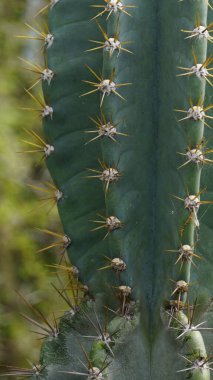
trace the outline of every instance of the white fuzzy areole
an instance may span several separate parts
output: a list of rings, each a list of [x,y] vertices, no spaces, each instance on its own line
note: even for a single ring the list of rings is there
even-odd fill
[[[106,10],[110,12],[117,12],[117,11],[122,9],[123,7],[123,3],[117,0],[110,0],[106,6]]]
[[[53,110],[53,108],[47,105],[43,108],[43,109],[41,113],[42,118],[49,116],[52,118]]]
[[[116,50],[120,51],[121,45],[120,41],[115,39],[116,38],[110,38],[106,41],[105,42],[105,50],[111,53],[109,54],[111,54]]]
[[[190,195],[186,198],[185,199],[184,204],[185,202],[185,207],[191,210],[194,209],[198,209],[200,204],[200,198],[195,195]]]
[[[104,378],[102,373],[100,369],[96,367],[93,367],[89,369],[89,376],[86,378],[89,380],[103,380]]]
[[[119,173],[116,169],[112,168],[109,168],[105,169],[101,175],[100,179],[103,181],[109,182],[113,182],[117,181],[119,177]]]
[[[197,36],[200,39],[206,38],[207,40],[210,36],[209,33],[206,27],[202,26],[200,26],[196,27],[193,31],[193,34]]]
[[[116,135],[117,131],[116,127],[114,126],[109,122],[106,124],[101,126],[101,128],[99,130],[99,135],[102,136],[112,137]]]
[[[111,264],[112,268],[116,271],[122,271],[126,270],[127,266],[125,262],[121,259],[119,258],[115,258],[111,260]]]
[[[193,149],[189,150],[186,154],[188,159],[191,161],[195,163],[203,163],[205,160],[205,156],[204,156],[202,151],[198,149]]]
[[[120,287],[119,285],[119,291],[125,296],[129,296],[132,292],[132,291],[131,287],[125,285],[121,285]]]
[[[44,148],[44,152],[46,157],[49,157],[54,151],[54,146],[47,144],[46,145]]]
[[[66,248],[70,245],[72,241],[71,242],[71,238],[67,235],[64,235],[62,241],[63,239],[63,246]]]
[[[46,35],[45,40],[45,45],[47,49],[51,47],[53,43],[54,39],[54,36],[53,35],[49,33],[49,34]]]
[[[188,289],[188,283],[183,280],[180,280],[176,282],[176,287],[178,292],[186,292]]]
[[[34,376],[39,376],[41,373],[42,367],[39,363],[39,365],[33,365],[32,369],[33,371]]]
[[[191,67],[192,72],[199,78],[206,78],[208,75],[208,70],[202,65],[204,64],[196,64],[196,65]]]
[[[55,197],[58,202],[60,199],[62,199],[63,195],[63,194],[60,190],[56,190],[55,193]]]
[[[203,107],[197,106],[192,106],[192,108],[191,106],[187,112],[187,115],[190,119],[194,119],[195,121],[202,120],[205,116],[205,110],[204,112]]]
[[[114,82],[109,79],[104,79],[100,84],[99,89],[106,95],[108,95],[112,92],[116,91],[116,86]]]
[[[110,232],[111,231],[112,231],[120,228],[121,226],[121,222],[118,218],[114,216],[111,216],[107,218],[106,221],[107,226]]]
[[[191,246],[189,245],[182,245],[179,250],[179,253],[183,261],[184,260],[190,261],[192,260],[193,250]]]
[[[44,81],[47,81],[49,86],[51,82],[51,80],[52,80],[54,76],[54,72],[51,70],[47,68],[48,69],[44,69],[41,75],[41,79]]]

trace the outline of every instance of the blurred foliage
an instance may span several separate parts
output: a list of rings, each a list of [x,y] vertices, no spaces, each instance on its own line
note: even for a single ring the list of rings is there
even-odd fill
[[[0,279],[0,361],[5,364],[26,365],[26,360],[37,361],[39,356],[40,341],[28,331],[32,328],[19,314],[24,308],[23,303],[16,293],[15,289],[27,296],[34,305],[39,304],[40,309],[51,311],[53,293],[49,284],[51,280],[50,271],[46,264],[58,259],[52,252],[41,254],[36,253],[37,250],[48,244],[52,241],[37,231],[36,227],[60,230],[56,209],[49,214],[42,208],[38,208],[38,197],[25,185],[33,180],[39,183],[49,177],[39,154],[26,154],[16,153],[27,149],[20,140],[27,137],[22,127],[35,130],[42,137],[41,123],[36,113],[21,110],[20,107],[32,107],[32,101],[24,90],[33,78],[26,71],[21,68],[22,64],[17,57],[21,56],[29,59],[30,55],[35,60],[39,60],[39,49],[34,49],[36,42],[30,42],[15,38],[15,34],[29,34],[24,25],[25,20],[31,22],[36,5],[42,5],[40,0],[1,0],[0,5],[0,110],[0,149],[1,153],[0,170],[0,234],[1,244],[0,267],[1,274]],[[57,299],[54,293],[54,307]]]

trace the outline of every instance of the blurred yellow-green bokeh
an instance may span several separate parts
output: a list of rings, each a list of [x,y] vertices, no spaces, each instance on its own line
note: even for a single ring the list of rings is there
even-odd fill
[[[35,131],[42,136],[41,121],[36,113],[22,110],[21,107],[34,107],[33,102],[23,89],[29,88],[35,76],[23,69],[23,64],[17,57],[23,57],[34,62],[40,62],[42,53],[37,42],[18,38],[16,36],[30,33],[23,22],[32,23],[36,12],[46,3],[39,0],[0,0],[0,150],[1,154],[0,167],[0,237],[1,241],[0,268],[0,363],[21,366],[26,366],[27,360],[34,362],[39,361],[39,348],[42,342],[30,331],[34,328],[20,316],[21,312],[27,313],[26,306],[15,291],[20,292],[43,311],[46,316],[50,316],[52,311],[52,297],[54,297],[54,311],[61,311],[62,305],[55,305],[57,298],[51,289],[50,282],[54,273],[47,265],[57,260],[57,253],[47,251],[46,253],[40,254],[35,251],[49,244],[52,240],[40,232],[36,228],[47,228],[60,231],[60,222],[55,209],[48,213],[48,208],[39,207],[39,196],[26,185],[33,181],[39,184],[43,181],[49,179],[45,164],[40,153],[28,154],[19,152],[26,150],[26,146],[21,140],[28,138],[23,128]]]

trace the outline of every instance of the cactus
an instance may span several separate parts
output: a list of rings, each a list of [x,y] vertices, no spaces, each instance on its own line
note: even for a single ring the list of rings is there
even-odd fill
[[[38,135],[30,135],[37,140],[37,150],[41,151],[54,182],[31,187],[46,194],[42,199],[53,207],[57,204],[65,236],[49,230],[43,231],[57,239],[50,247],[57,246],[63,253],[56,268],[68,274],[68,282],[54,287],[57,295],[64,300],[68,309],[57,324],[54,317],[53,326],[40,312],[29,305],[37,320],[29,318],[46,336],[41,352],[40,364],[28,369],[12,368],[10,374],[50,380],[67,380],[72,378],[103,379],[178,379],[209,380],[213,363],[211,357],[213,319],[211,309],[212,283],[212,217],[208,205],[212,205],[212,180],[211,117],[212,58],[210,50],[213,39],[211,19],[212,4],[204,0],[142,0],[82,0],[58,0],[46,5],[38,14],[48,14],[48,30],[26,24],[35,34],[35,38],[41,40],[46,63],[45,67],[26,62],[37,75],[35,84],[42,82],[44,97],[42,101],[33,95],[34,85],[26,91],[39,104],[46,140],[40,139]],[[65,258],[65,250],[70,260],[69,265]]]

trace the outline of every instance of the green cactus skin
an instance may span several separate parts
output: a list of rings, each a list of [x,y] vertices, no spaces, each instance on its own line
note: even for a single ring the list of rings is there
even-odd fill
[[[204,123],[204,119],[196,121],[188,118],[182,122],[177,121],[187,116],[190,107],[204,107],[206,116],[211,116],[211,95],[209,83],[198,75],[178,76],[188,71],[177,67],[191,68],[197,64],[203,64],[210,55],[211,26],[203,37],[195,36],[194,28],[211,24],[211,6],[204,0],[173,1],[169,0],[124,0],[124,6],[132,6],[110,14],[106,11],[103,15],[92,20],[111,1],[96,0],[61,0],[50,3],[49,12],[49,29],[54,38],[53,44],[46,50],[48,66],[55,74],[50,84],[43,80],[44,101],[53,108],[53,118],[45,117],[43,122],[45,134],[54,151],[45,160],[55,185],[63,194],[57,205],[65,233],[72,241],[67,250],[70,262],[78,268],[80,282],[88,288],[83,302],[74,314],[72,309],[61,318],[58,337],[46,339],[41,351],[41,364],[45,366],[37,378],[52,380],[65,380],[74,378],[130,380],[150,379],[177,379],[210,380],[211,362],[208,355],[212,345],[212,313],[207,313],[211,303],[213,276],[212,241],[211,230],[213,226],[211,211],[205,212],[212,199],[213,192],[211,164],[191,162],[184,165],[186,157],[176,152],[185,153],[187,146],[196,151],[203,148],[204,135],[208,141],[212,132]],[[88,51],[99,45],[87,40],[104,42],[103,29],[110,38],[117,33],[121,46],[131,51],[115,51],[111,54],[103,49]],[[119,95],[111,93],[103,99],[98,91],[85,95],[95,89],[87,81],[98,83],[109,78],[117,84],[126,84],[116,89]],[[94,119],[116,125],[118,134],[107,137],[96,138]],[[99,270],[107,265],[104,256],[123,259],[127,269],[116,275],[112,269]],[[183,205],[189,195],[200,196],[199,225],[195,215]],[[98,176],[106,167],[118,170],[116,181],[105,186]],[[121,223],[113,232],[101,227],[109,217],[118,218]],[[108,311],[107,334],[109,344],[97,334],[97,325],[105,326],[107,308],[114,312]],[[198,327],[196,331],[191,328],[193,314],[193,327],[205,321],[210,323]],[[88,372],[87,367],[92,371],[105,369],[96,375]],[[185,246],[191,246],[190,255],[186,255]],[[192,251],[204,258],[190,256]],[[97,336],[93,340],[83,336]],[[210,119],[205,118],[205,122],[212,124]],[[197,298],[196,307],[192,306]],[[181,109],[187,113],[175,111]]]

